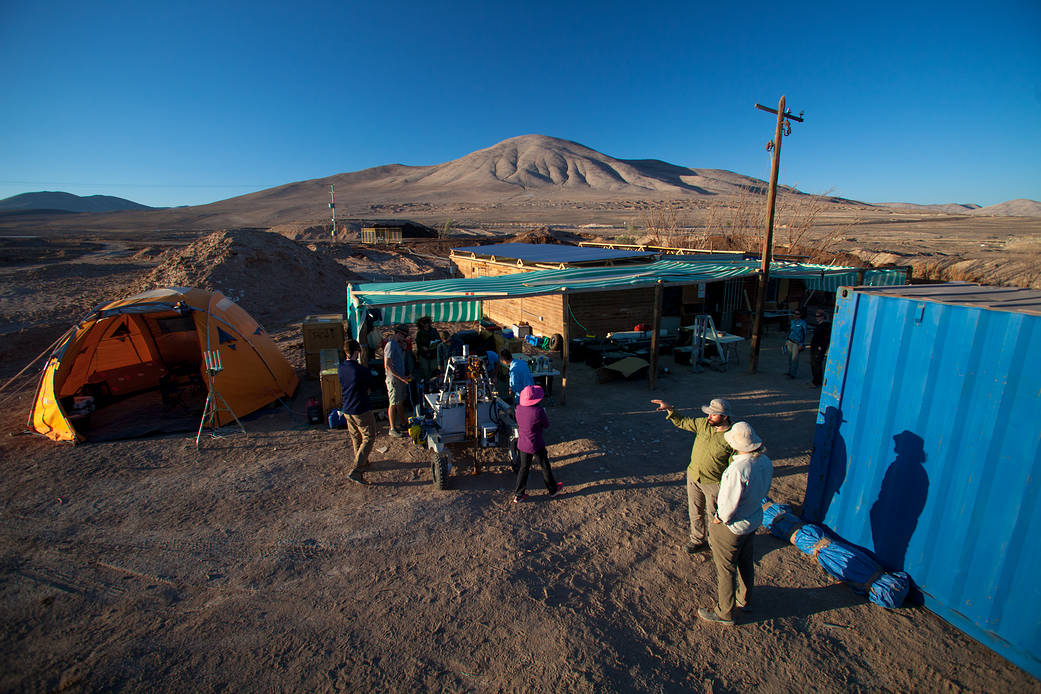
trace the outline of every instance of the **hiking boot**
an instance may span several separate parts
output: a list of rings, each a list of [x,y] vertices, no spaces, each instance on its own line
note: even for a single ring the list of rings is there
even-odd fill
[[[717,614],[714,609],[708,608],[698,608],[698,617],[703,620],[727,626],[733,626],[735,623],[733,619],[724,619]]]
[[[688,554],[695,554],[706,551],[710,548],[707,543],[703,542],[698,543],[691,540],[686,543],[685,549]]]
[[[395,438],[405,438],[406,434],[396,429],[390,429],[388,433],[389,436]]]
[[[516,504],[528,499],[528,495],[525,493],[521,493],[523,494],[518,495],[513,498],[513,503]]]
[[[559,493],[560,493],[563,487],[563,484],[558,482],[555,489],[552,491],[548,492],[548,496],[555,496]]]
[[[347,475],[347,479],[356,484],[361,485],[366,485],[367,483],[365,479],[362,472],[357,471],[353,471]]]

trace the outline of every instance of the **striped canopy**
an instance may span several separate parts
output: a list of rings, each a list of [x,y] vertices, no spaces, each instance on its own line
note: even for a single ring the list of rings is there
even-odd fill
[[[680,286],[752,276],[759,272],[759,262],[752,260],[719,261],[707,262],[690,258],[664,260],[637,266],[578,268],[524,272],[498,276],[410,282],[348,284],[348,311],[353,334],[366,308],[379,308],[383,314],[381,323],[414,322],[419,316],[428,315],[435,321],[465,321],[481,319],[482,301],[563,293],[581,293],[653,286],[660,282],[665,286]],[[771,265],[771,277],[805,280],[809,289],[832,290],[838,286],[857,285],[858,272],[855,268],[775,261]],[[906,273],[903,269],[887,270],[865,270],[862,284],[877,286],[906,283]]]

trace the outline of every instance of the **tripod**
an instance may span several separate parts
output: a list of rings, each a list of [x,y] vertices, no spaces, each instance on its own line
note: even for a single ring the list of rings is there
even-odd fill
[[[219,419],[218,415],[221,410],[227,411],[235,420],[244,435],[249,437],[241,422],[224,399],[216,389],[214,383],[214,377],[223,370],[219,351],[204,351],[204,358],[208,381],[208,392],[196,439],[196,447],[199,448],[202,430],[209,419],[211,428],[214,432],[218,427]]]

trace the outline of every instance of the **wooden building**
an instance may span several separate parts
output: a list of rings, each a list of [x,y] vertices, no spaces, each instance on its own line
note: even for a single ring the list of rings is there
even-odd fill
[[[399,244],[402,242],[402,228],[399,226],[366,226],[361,228],[361,242],[367,244],[376,245]]]
[[[651,323],[653,316],[654,288],[598,291],[569,295],[566,301],[560,294],[497,300],[484,300],[484,316],[502,325],[528,323],[536,335],[602,335],[615,331],[630,330],[639,323]],[[582,247],[553,244],[506,243],[453,249],[450,257],[464,278],[489,277],[527,272],[535,270],[630,266],[636,275],[642,266],[659,258],[658,254],[649,252]],[[569,331],[564,329],[564,320],[570,320]]]

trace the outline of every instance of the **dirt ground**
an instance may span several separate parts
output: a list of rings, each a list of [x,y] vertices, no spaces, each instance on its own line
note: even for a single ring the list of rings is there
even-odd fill
[[[530,502],[511,504],[509,471],[488,455],[489,469],[476,476],[460,451],[450,491],[433,490],[426,451],[383,435],[376,444],[370,487],[357,487],[346,480],[346,433],[306,425],[303,405],[319,388],[305,380],[293,400],[245,418],[246,436],[231,426],[195,448],[194,433],[72,446],[22,434],[33,388],[2,401],[0,447],[0,691],[527,691],[628,692],[858,691],[1041,692],[1040,682],[920,607],[883,610],[834,580],[797,549],[767,534],[757,535],[755,608],[732,629],[697,621],[696,610],[713,602],[714,568],[685,554],[686,508],[683,476],[692,436],[669,425],[648,401],[660,397],[690,411],[713,397],[727,397],[764,438],[775,467],[771,498],[797,506],[802,501],[819,392],[805,380],[783,379],[779,332],[765,337],[758,375],[747,374],[747,343],[739,348],[741,363],[726,372],[693,373],[663,357],[670,372],[652,393],[645,381],[599,384],[585,365],[570,364],[567,404],[550,406],[550,456],[565,493],[552,500],[544,496],[538,471],[529,479]],[[0,267],[1,373],[5,381],[60,334],[70,319],[154,270],[157,257],[141,248],[105,250],[104,243],[71,263],[58,256],[36,266],[13,263]],[[303,368],[297,315],[267,323],[295,366]]]

